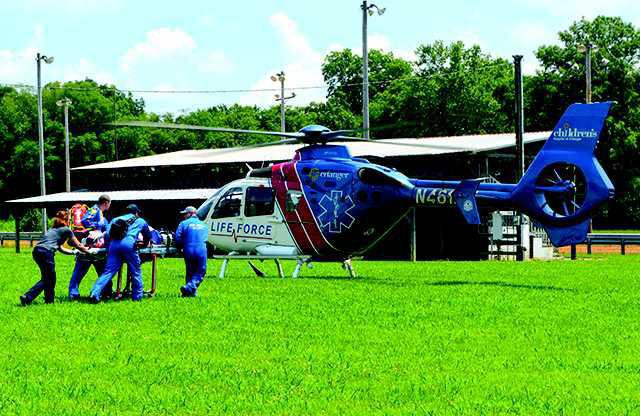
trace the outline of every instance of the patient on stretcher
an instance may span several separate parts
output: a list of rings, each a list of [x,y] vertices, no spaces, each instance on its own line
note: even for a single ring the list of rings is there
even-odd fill
[[[91,249],[97,249],[92,252],[95,253],[107,250],[96,250],[99,249],[105,248],[105,242],[104,233],[98,230],[94,230],[89,232],[87,236],[82,239],[82,244]],[[149,226],[149,230],[151,234],[150,244],[155,246],[166,245],[168,241],[170,245],[172,241],[171,233],[165,232],[161,232]],[[136,239],[140,245],[143,241],[143,236],[141,232]]]

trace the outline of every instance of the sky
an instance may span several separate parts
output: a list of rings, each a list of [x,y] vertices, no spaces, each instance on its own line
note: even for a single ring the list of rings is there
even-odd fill
[[[162,91],[173,90],[232,91],[202,94],[134,93],[144,99],[150,112],[178,114],[215,105],[236,103],[266,106],[274,104],[274,91],[250,92],[246,90],[279,88],[269,77],[284,69],[287,84],[298,95],[289,103],[299,105],[323,100],[326,93],[320,67],[327,52],[347,47],[361,50],[362,20],[359,0],[325,0],[321,2],[304,0],[247,0],[227,1],[193,0],[179,2],[160,0],[0,0],[0,84],[36,84],[35,54],[39,52],[55,57],[55,62],[43,68],[43,82],[93,79],[101,83],[112,83],[121,89]],[[532,52],[540,45],[557,43],[557,33],[582,17],[589,19],[601,14],[619,16],[640,27],[640,9],[634,0],[455,0],[441,1],[397,0],[374,0],[386,13],[369,18],[369,45],[411,60],[416,46],[439,40],[448,41],[460,40],[469,45],[478,44],[488,53],[510,59],[513,54],[523,54],[525,72],[533,73],[538,65]]]

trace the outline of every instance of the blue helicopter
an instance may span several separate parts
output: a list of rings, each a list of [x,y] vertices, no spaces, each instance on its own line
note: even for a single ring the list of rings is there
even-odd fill
[[[520,181],[515,184],[486,183],[483,178],[452,181],[413,179],[393,169],[351,156],[347,147],[333,142],[377,142],[352,136],[354,130],[333,131],[320,125],[307,126],[297,132],[270,132],[147,122],[115,122],[116,126],[149,127],[254,134],[283,137],[280,141],[257,144],[249,147],[261,147],[293,143],[304,144],[290,161],[250,171],[247,177],[223,186],[200,207],[199,214],[210,226],[210,243],[227,252],[274,256],[307,256],[320,260],[344,260],[364,254],[382,239],[414,207],[448,207],[458,210],[468,224],[480,224],[480,209],[515,209],[521,211],[543,226],[555,247],[582,243],[586,238],[591,213],[614,195],[614,187],[593,154],[612,102],[589,104],[574,104],[568,107],[542,148]]]

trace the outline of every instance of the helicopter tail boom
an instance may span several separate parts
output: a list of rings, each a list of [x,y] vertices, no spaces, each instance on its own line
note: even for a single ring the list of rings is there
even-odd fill
[[[416,206],[436,207],[441,206],[458,207],[468,224],[480,224],[478,205],[483,207],[511,209],[516,208],[528,215],[545,228],[553,244],[559,246],[581,243],[585,240],[591,213],[614,195],[614,187],[594,155],[602,129],[612,102],[588,104],[574,104],[568,107],[548,139],[520,181],[516,184],[484,183],[482,178],[462,181],[443,181],[410,179],[412,203]]]

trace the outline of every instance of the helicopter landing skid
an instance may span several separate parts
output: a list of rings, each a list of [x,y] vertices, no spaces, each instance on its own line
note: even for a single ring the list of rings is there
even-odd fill
[[[250,255],[228,254],[230,255],[218,256],[213,256],[214,259],[222,259],[222,264],[218,276],[221,280],[225,277],[228,264],[232,260],[246,260],[254,273],[259,277],[263,277],[267,275],[251,262],[251,260],[257,260],[261,261],[268,260],[272,260],[275,262],[279,278],[285,278],[286,276],[280,260],[296,260],[296,265],[291,275],[291,278],[297,278],[302,270],[302,266],[306,264],[308,268],[312,268],[311,257],[307,256],[281,256],[277,257],[260,255]],[[342,262],[342,266],[349,274],[350,278],[355,278],[356,274],[353,267],[351,259],[348,259]]]
[[[251,260],[257,260],[261,261],[268,260],[272,260],[275,262],[279,278],[285,278],[286,276],[280,260],[296,260],[296,266],[291,276],[293,278],[297,278],[300,272],[302,265],[307,264],[308,267],[312,267],[311,265],[309,256],[282,256],[278,257],[259,255],[250,255],[228,254],[230,255],[218,256],[213,256],[214,259],[222,259],[222,264],[218,276],[221,280],[225,277],[226,271],[230,260],[247,260],[253,272],[259,277],[264,277],[267,275],[251,262]]]

